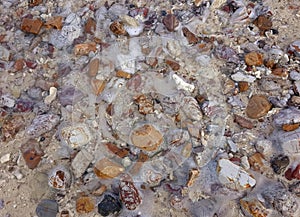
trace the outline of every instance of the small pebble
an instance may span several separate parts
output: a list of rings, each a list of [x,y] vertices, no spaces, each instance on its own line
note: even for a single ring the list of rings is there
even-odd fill
[[[90,34],[94,34],[94,33],[96,29],[96,21],[92,18],[88,18],[87,22],[86,23],[84,28],[85,32]]]
[[[95,206],[93,199],[87,196],[82,196],[84,197],[79,197],[76,201],[76,209],[77,213],[81,214],[88,213],[92,212],[94,210]]]
[[[103,216],[108,216],[108,215],[120,212],[122,208],[122,204],[121,203],[117,197],[114,197],[110,195],[104,195],[104,199],[98,204],[98,213],[102,215]]]
[[[245,55],[245,61],[248,66],[259,66],[263,64],[263,55],[261,53],[255,52],[251,52]]]
[[[260,118],[266,115],[271,108],[272,105],[271,105],[266,96],[260,95],[255,95],[251,97],[246,108],[246,113],[249,118],[256,119]]]
[[[162,21],[165,26],[166,27],[168,31],[173,32],[174,32],[177,27],[179,26],[179,22],[175,15],[173,14],[170,14],[166,15],[163,19],[163,21]]]
[[[271,162],[271,166],[276,174],[280,174],[284,172],[284,171],[287,167],[289,165],[290,161],[288,157],[289,156],[280,155],[278,156],[273,158]]]
[[[38,34],[39,34],[41,28],[43,24],[43,22],[39,19],[35,19],[23,18],[21,26],[22,31],[29,33]]]
[[[2,164],[6,163],[10,161],[10,153],[8,153],[4,155],[0,158],[0,163]]]
[[[38,205],[36,209],[36,213],[38,217],[56,217],[56,216],[58,212],[58,205],[56,201],[54,200],[47,199],[43,199]]]
[[[109,179],[114,178],[118,176],[123,172],[124,172],[124,167],[121,165],[110,160],[106,158],[104,158],[100,160],[94,165],[94,172],[99,178],[104,179]]]
[[[89,64],[88,75],[92,77],[96,76],[98,72],[100,63],[100,60],[98,58],[94,58],[96,59],[91,60]]]

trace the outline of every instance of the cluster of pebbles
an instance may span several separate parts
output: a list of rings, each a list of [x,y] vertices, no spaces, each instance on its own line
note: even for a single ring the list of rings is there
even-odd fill
[[[27,1],[3,0],[0,6],[0,176],[0,215],[5,217],[24,216],[52,217],[93,216],[140,216],[147,217],[160,216],[231,217],[245,216],[260,217],[295,217],[300,215],[300,109],[300,46],[299,29],[300,5],[298,1],[220,0],[156,1],[63,1],[37,0]]]

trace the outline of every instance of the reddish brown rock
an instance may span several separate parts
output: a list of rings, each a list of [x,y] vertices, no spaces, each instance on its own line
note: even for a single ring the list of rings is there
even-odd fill
[[[146,124],[136,128],[132,133],[130,137],[133,144],[135,146],[143,150],[149,151],[153,151],[157,149],[163,141],[163,137],[161,133],[154,127],[152,125]]]
[[[75,55],[88,55],[91,51],[95,52],[97,51],[96,44],[97,43],[92,42],[90,43],[76,44],[74,50]]]
[[[248,120],[245,118],[241,116],[235,114],[234,117],[234,121],[239,125],[244,128],[251,129],[254,127],[253,123],[249,120]]]
[[[62,22],[63,17],[61,16],[57,16],[55,17],[54,17],[49,20],[44,24],[47,29],[51,29],[52,28],[56,29],[61,30],[63,25]]]
[[[186,38],[187,39],[189,44],[194,44],[198,43],[199,39],[199,38],[186,27],[183,27],[182,30],[183,34]]]
[[[249,88],[249,83],[244,81],[240,81],[238,84],[238,85],[240,92],[244,92],[248,90]]]
[[[126,33],[126,31],[123,25],[124,24],[119,23],[121,22],[115,21],[110,25],[110,30],[116,35],[125,35]]]
[[[28,3],[30,7],[33,7],[38,5],[42,3],[44,1],[42,0],[28,0]]]
[[[260,170],[264,167],[264,163],[265,161],[262,154],[257,152],[258,153],[254,153],[250,158],[249,156],[249,164],[252,166],[250,167],[256,171],[262,171]]]
[[[272,22],[270,17],[266,15],[261,15],[255,20],[253,21],[254,25],[256,25],[260,31],[261,34],[265,34],[264,33],[272,28]]]
[[[11,139],[23,128],[24,128],[25,121],[23,117],[24,116],[18,115],[12,115],[14,116],[9,116],[4,120],[2,124],[1,131],[2,138],[5,142],[7,139]]]
[[[15,61],[14,67],[16,71],[21,71],[25,66],[25,64],[24,59],[19,59]]]
[[[96,22],[93,18],[89,18],[86,23],[84,28],[85,32],[90,34],[94,34],[94,33],[96,29]]]
[[[284,124],[282,127],[283,130],[286,131],[293,131],[297,129],[298,129],[300,124],[298,123],[294,123],[296,124]]]
[[[94,199],[93,201],[90,197],[86,196],[81,196],[83,197],[79,197],[76,201],[76,211],[81,214],[88,213],[94,210],[95,204]]]
[[[273,75],[281,77],[286,78],[288,77],[288,73],[286,69],[281,67],[280,67],[273,69],[272,72]]]
[[[263,64],[263,55],[257,52],[251,52],[245,55],[245,61],[248,66],[259,66]]]
[[[272,106],[270,102],[268,100],[266,96],[260,95],[255,95],[251,97],[246,108],[246,113],[249,118],[256,119],[260,118],[266,115],[271,108]]]
[[[118,70],[116,73],[116,76],[122,78],[128,79],[131,78],[131,74],[126,72],[122,70]]]
[[[25,18],[22,20],[21,29],[21,30],[28,33],[39,34],[41,28],[43,24],[43,22],[39,19],[33,19]]]
[[[94,172],[99,178],[108,179],[114,178],[118,176],[123,172],[124,172],[124,167],[121,165],[110,160],[106,158],[103,158],[96,163],[94,167]]]
[[[175,30],[178,26],[179,25],[179,21],[178,20],[174,14],[170,14],[166,15],[163,19],[163,21],[162,21],[165,26],[166,27],[168,31],[172,32],[175,31]]]
[[[177,71],[180,69],[180,64],[179,64],[176,62],[172,60],[167,59],[165,62],[166,62],[166,64],[170,66],[172,70]]]
[[[43,149],[42,151],[39,145],[35,140],[32,139],[30,140],[21,146],[20,150],[21,150],[23,158],[24,158],[25,162],[29,169],[33,169],[36,168],[41,160],[41,159],[44,154]]]
[[[154,108],[153,101],[147,97],[143,94],[139,95],[134,98],[134,101],[138,104],[139,110],[140,113],[145,115],[148,114],[152,113],[154,112]]]
[[[100,63],[100,60],[98,58],[94,58],[96,59],[91,60],[89,64],[88,75],[92,77],[96,76],[98,72]]]
[[[106,146],[111,152],[120,157],[123,158],[127,156],[128,156],[129,152],[127,149],[123,148],[119,148],[114,144],[109,142],[105,144]]]

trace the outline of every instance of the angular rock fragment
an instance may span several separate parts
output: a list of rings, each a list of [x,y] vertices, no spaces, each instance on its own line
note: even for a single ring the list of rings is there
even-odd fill
[[[89,42],[91,43],[76,44],[74,50],[74,54],[77,55],[87,55],[91,52],[96,52],[97,50],[96,43],[94,42]]]
[[[96,59],[91,60],[89,64],[88,75],[92,77],[96,76],[98,72],[100,63],[100,60],[98,58],[94,58]]]
[[[46,199],[42,199],[37,206],[36,211],[37,216],[40,217],[55,217],[58,212],[58,203],[54,200]]]
[[[145,115],[148,114],[153,113],[154,111],[154,106],[153,101],[146,96],[147,95],[142,94],[137,96],[134,99],[134,101],[138,104],[139,110],[140,113]]]
[[[98,213],[102,215],[103,216],[108,216],[108,215],[117,213],[121,211],[122,207],[122,205],[118,198],[108,194],[106,195],[105,195],[103,200],[98,204]]]
[[[248,66],[258,66],[263,64],[263,55],[257,52],[253,52],[255,51],[251,52],[245,55],[245,61]]]
[[[120,175],[125,170],[123,166],[110,160],[106,158],[103,158],[96,163],[94,167],[94,172],[99,178],[108,179],[114,178]]]
[[[163,19],[163,21],[162,21],[165,26],[166,27],[168,31],[172,32],[176,30],[175,29],[179,26],[179,22],[175,15],[173,14],[170,14],[166,15]]]
[[[112,32],[116,35],[125,35],[126,33],[126,31],[123,25],[124,24],[119,23],[121,22],[115,21],[109,26],[111,27],[109,27]]]
[[[134,129],[130,136],[131,140],[133,145],[143,150],[148,151],[153,151],[157,149],[161,144],[163,141],[163,137],[161,133],[153,126],[148,124],[144,124],[146,125],[143,125]]]
[[[52,114],[44,114],[40,115],[37,115],[33,120],[31,124],[26,130],[27,135],[28,135],[32,138],[36,138],[45,133],[48,132],[54,128],[58,123],[60,119],[58,115]]]
[[[241,207],[243,211],[246,215],[246,216],[261,217],[267,217],[269,213],[266,207],[264,207],[262,203],[258,200],[255,198],[244,198],[240,200]]]
[[[87,196],[81,196],[83,197],[79,197],[76,201],[76,209],[77,213],[83,214],[85,213],[89,213],[93,211],[95,207],[95,203],[93,199]]]
[[[284,125],[291,124],[293,124],[300,123],[300,110],[294,107],[288,107],[290,108],[283,109],[278,112],[280,113],[275,114],[273,118],[274,122],[275,125],[280,127]]]
[[[71,164],[73,169],[75,178],[79,178],[86,170],[93,159],[93,157],[87,150],[83,149],[81,149],[81,151],[76,155]]]
[[[260,95],[255,95],[251,97],[246,108],[246,113],[249,118],[256,119],[260,118],[266,115],[271,108],[272,105],[271,105],[266,96]]]
[[[126,72],[122,70],[118,70],[116,73],[116,76],[121,78],[130,79],[132,75],[132,74]]]
[[[91,78],[91,84],[93,91],[96,96],[100,95],[103,91],[106,85],[106,81],[98,79],[93,78],[92,80]]]
[[[39,19],[34,19],[24,18],[22,21],[21,27],[22,31],[29,33],[38,34],[39,34],[41,28],[43,24],[43,22]]]
[[[248,120],[245,118],[241,116],[235,114],[234,117],[234,121],[240,125],[240,126],[244,128],[251,129],[255,126],[254,125],[250,120]]]
[[[24,157],[25,162],[29,169],[33,169],[36,168],[41,160],[41,159],[44,154],[43,150],[40,148],[39,143],[32,139],[22,145],[20,149],[22,153],[23,159]]]
[[[256,25],[259,29],[262,36],[264,33],[272,28],[272,22],[270,16],[265,15],[262,15],[258,16],[256,20],[253,21],[254,25]]]
[[[288,156],[280,155],[278,156],[273,158],[271,162],[271,166],[276,174],[280,174],[284,172],[284,171],[287,167],[289,165],[290,161]]]
[[[63,26],[62,21],[63,17],[61,16],[58,16],[54,17],[49,20],[44,24],[48,29],[52,28],[56,29],[61,30]]]
[[[167,59],[166,62],[166,64],[170,66],[172,70],[177,71],[180,69],[180,64],[179,64],[176,62],[172,60]]]
[[[84,28],[86,33],[93,34],[94,34],[94,33],[96,29],[96,21],[92,18],[88,18],[87,22],[86,23]]]
[[[182,30],[183,34],[186,38],[187,39],[189,44],[194,44],[198,43],[199,39],[199,38],[186,27],[183,27]]]

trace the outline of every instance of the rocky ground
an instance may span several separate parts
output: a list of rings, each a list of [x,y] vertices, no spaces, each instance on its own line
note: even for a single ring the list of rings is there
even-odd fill
[[[296,0],[256,0],[126,1],[64,1],[36,0],[28,1],[2,0],[0,6],[0,145],[0,216],[8,217],[131,216],[163,216],[230,217],[234,216],[295,217],[300,215],[300,160],[299,156],[300,120],[300,37],[300,3]]]

